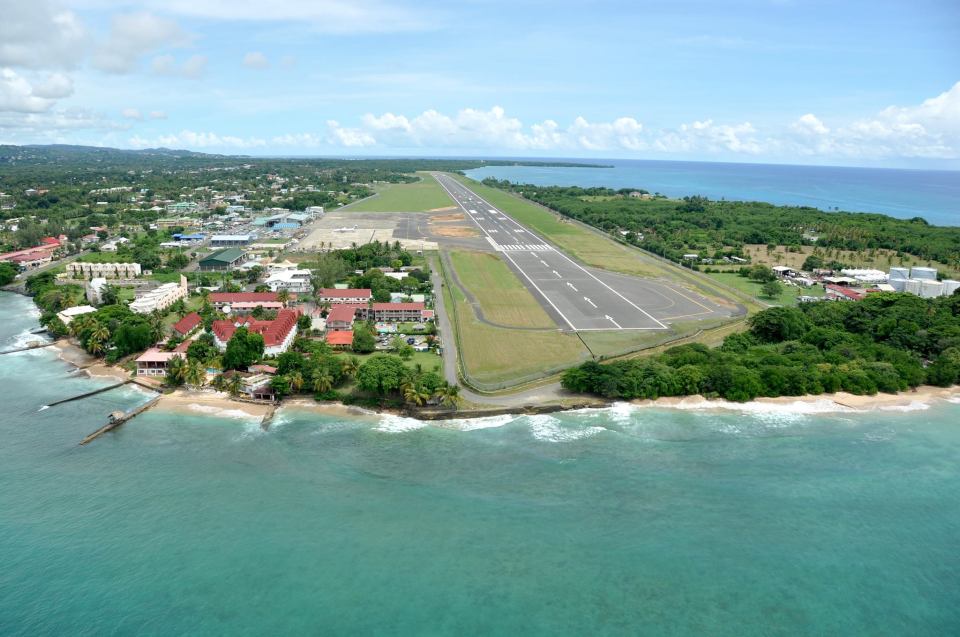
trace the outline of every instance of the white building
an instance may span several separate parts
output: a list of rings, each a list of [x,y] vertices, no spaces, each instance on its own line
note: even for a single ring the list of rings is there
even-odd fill
[[[138,263],[100,263],[72,262],[67,264],[67,273],[72,279],[79,275],[85,278],[135,278],[141,276],[141,265]]]
[[[58,317],[64,325],[69,325],[70,323],[75,317],[97,311],[96,308],[89,305],[82,305],[73,307],[67,308],[57,314]]]
[[[154,311],[163,311],[181,299],[186,299],[188,295],[188,290],[186,276],[180,275],[180,283],[167,283],[140,295],[130,304],[129,308],[134,312],[140,314],[148,314]]]
[[[293,293],[309,293],[313,291],[313,287],[311,283],[311,270],[300,269],[298,270],[283,270],[275,272],[266,279],[265,284],[274,292],[278,292],[282,290]]]
[[[103,289],[107,286],[107,279],[105,278],[99,277],[90,279],[85,286],[85,295],[88,302],[95,305],[100,305],[102,302]]]

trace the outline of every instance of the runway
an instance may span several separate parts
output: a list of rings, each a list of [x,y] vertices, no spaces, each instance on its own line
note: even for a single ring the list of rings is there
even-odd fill
[[[446,175],[434,173],[434,177],[483,234],[492,249],[498,251],[535,295],[546,301],[548,310],[564,325],[575,331],[604,330],[665,330],[670,329],[633,299],[637,296],[637,285],[623,285],[623,281],[605,276],[601,278],[557,250],[546,241],[485,200],[458,181]],[[700,305],[709,314],[713,311]]]

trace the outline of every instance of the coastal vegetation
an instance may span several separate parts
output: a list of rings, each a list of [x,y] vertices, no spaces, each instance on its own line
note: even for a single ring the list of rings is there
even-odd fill
[[[700,394],[744,402],[757,397],[796,396],[844,391],[856,394],[895,393],[926,383],[945,387],[960,382],[960,295],[929,300],[908,294],[876,293],[859,302],[822,302],[767,309],[749,318],[749,330],[727,336],[720,347],[712,349],[700,343],[672,347],[660,355],[607,363],[589,362],[566,371],[561,384],[568,390],[621,399],[653,398]]]

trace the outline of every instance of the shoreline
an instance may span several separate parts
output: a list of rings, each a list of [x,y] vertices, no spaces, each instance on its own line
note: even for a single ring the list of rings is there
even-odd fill
[[[718,410],[752,412],[772,411],[793,408],[795,412],[808,414],[838,412],[858,413],[892,411],[909,411],[923,409],[938,401],[949,401],[955,398],[960,399],[960,385],[941,387],[923,385],[911,390],[904,391],[896,394],[878,393],[874,395],[857,395],[844,392],[829,394],[771,397],[761,397],[742,403],[719,399],[709,399],[701,395],[678,397],[664,397],[653,400],[634,400],[627,403],[639,407],[668,408],[683,410]]]
[[[363,408],[338,402],[317,402],[304,395],[291,397],[278,403],[258,403],[237,399],[226,393],[208,389],[198,390],[181,387],[170,393],[162,393],[155,408],[186,414],[208,413],[213,416],[218,412],[228,415],[265,419],[276,411],[284,408],[322,413],[333,416],[352,417],[403,416],[426,422],[504,416],[520,416],[612,407],[616,404],[627,404],[633,407],[705,411],[735,411],[756,413],[789,410],[799,414],[848,412],[853,413],[921,410],[938,401],[960,400],[960,385],[947,388],[923,385],[897,394],[856,395],[844,392],[829,394],[773,397],[760,397],[743,403],[717,399],[709,399],[701,395],[625,401],[615,401],[585,396],[575,396],[576,402],[549,402],[518,407],[496,406],[447,412]],[[129,380],[131,375],[122,368],[109,365],[89,354],[66,338],[60,338],[52,347],[61,359],[93,377]]]

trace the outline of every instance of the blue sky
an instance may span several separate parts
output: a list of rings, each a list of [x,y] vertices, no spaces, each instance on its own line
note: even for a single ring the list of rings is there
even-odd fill
[[[610,157],[960,168],[960,3],[948,0],[904,2],[715,1],[631,2],[464,1],[459,3],[394,0],[303,0],[269,3],[256,0],[3,0],[5,18],[0,21],[0,143],[78,143],[130,147],[164,146],[227,153],[323,155],[446,155]]]

